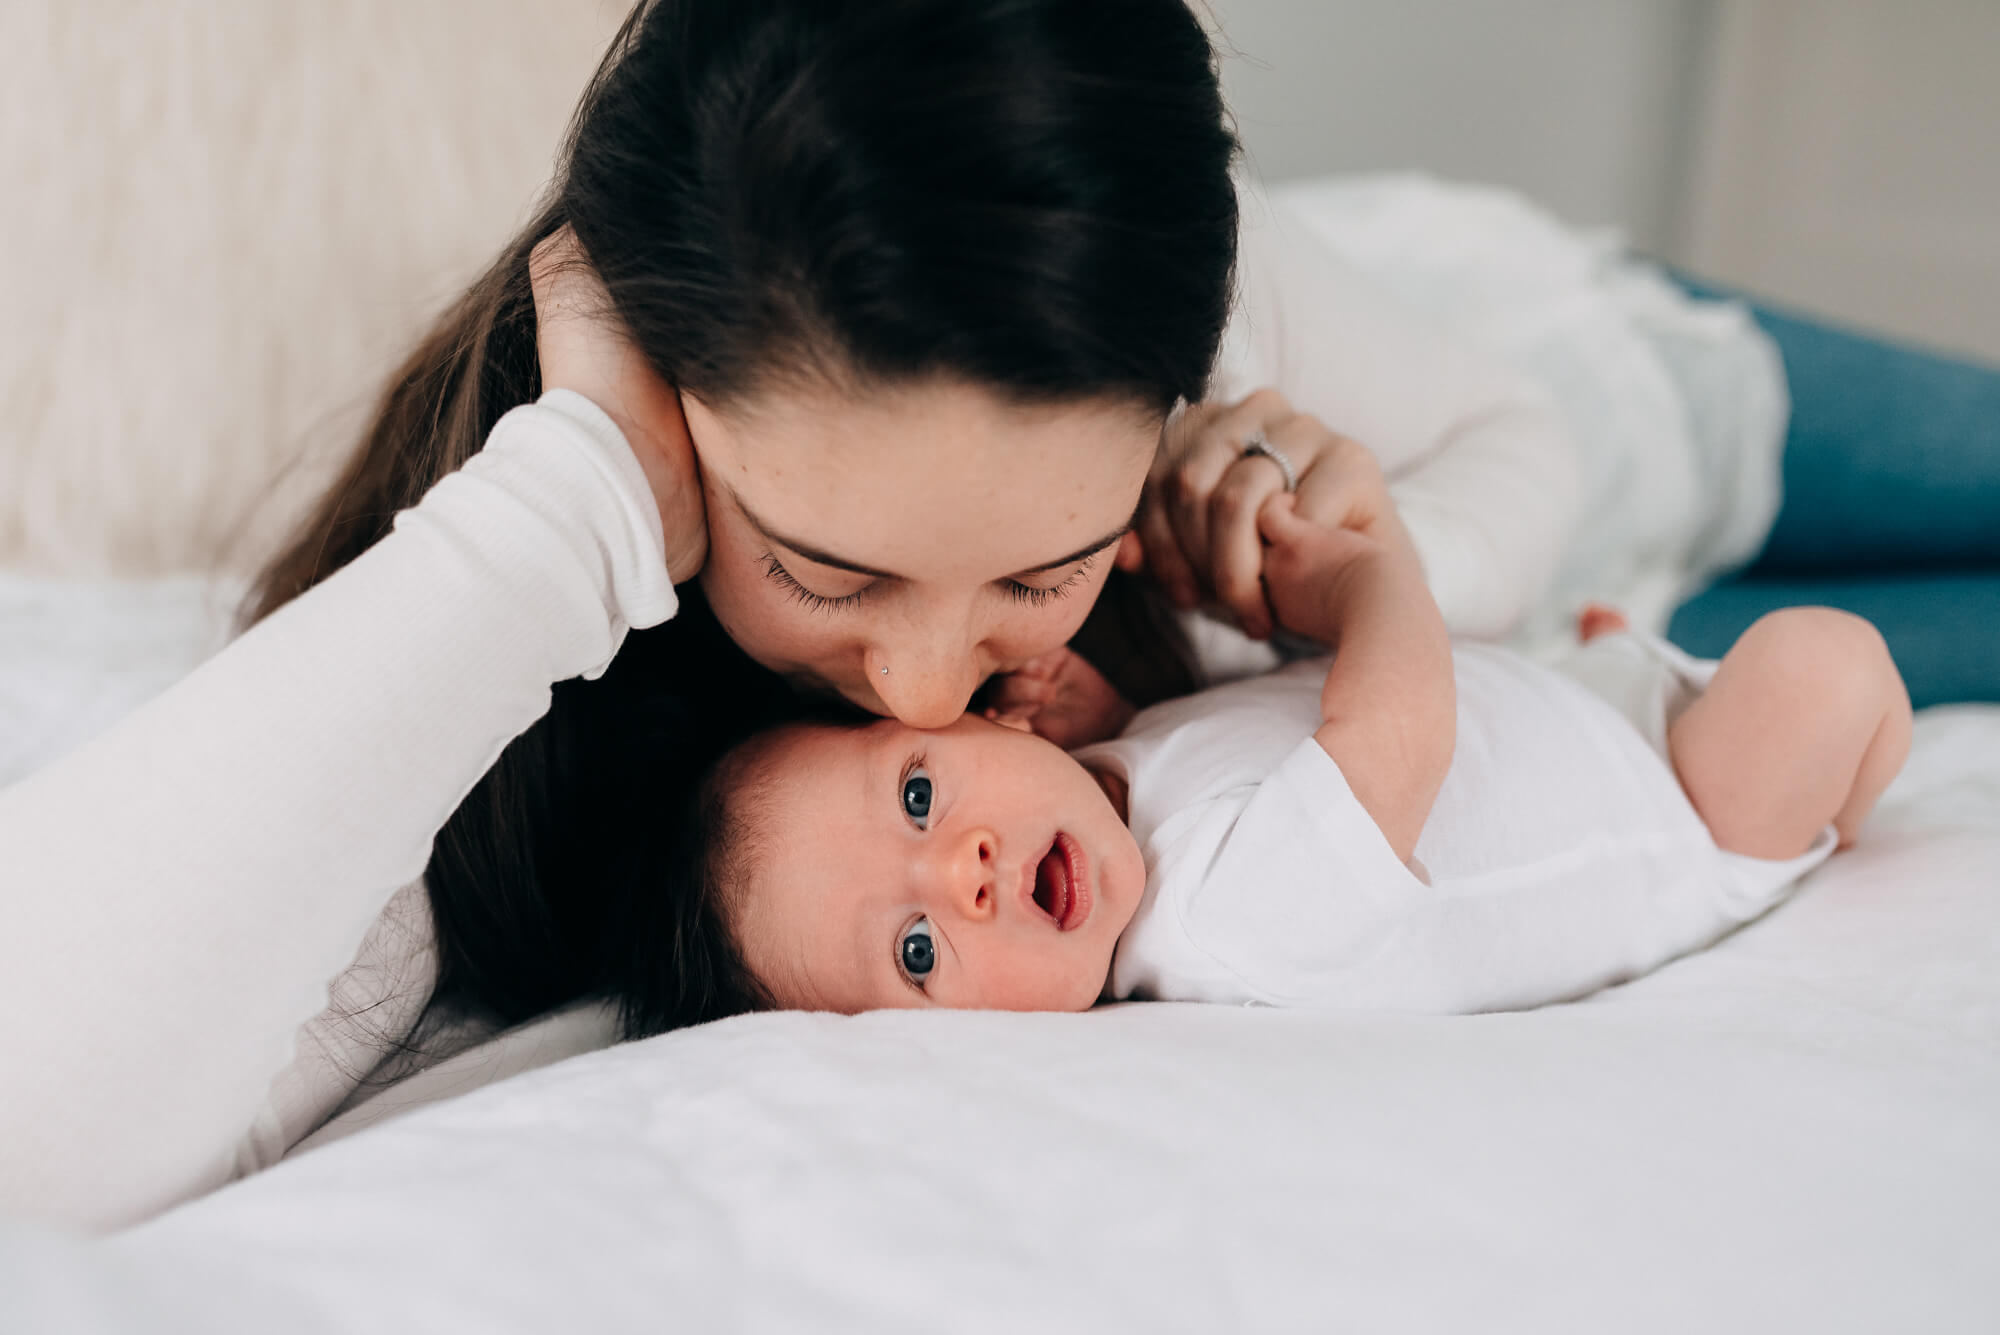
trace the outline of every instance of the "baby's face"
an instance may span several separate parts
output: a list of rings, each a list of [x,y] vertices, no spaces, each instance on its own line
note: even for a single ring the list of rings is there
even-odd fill
[[[1022,1010],[1084,1010],[1097,1001],[1105,985],[1115,944],[1139,904],[1146,872],[1137,844],[1093,776],[1061,750],[1036,737],[969,716],[942,731],[918,732],[889,719],[860,729],[810,728],[787,732],[749,775],[749,881],[738,889],[735,930],[747,964],[783,1007],[844,1012],[920,1006]]]

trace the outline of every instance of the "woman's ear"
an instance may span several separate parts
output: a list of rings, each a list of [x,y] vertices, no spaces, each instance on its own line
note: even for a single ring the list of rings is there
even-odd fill
[[[1143,541],[1135,530],[1127,532],[1121,539],[1114,556],[1114,563],[1117,568],[1128,573],[1137,573],[1144,568],[1145,558]]]

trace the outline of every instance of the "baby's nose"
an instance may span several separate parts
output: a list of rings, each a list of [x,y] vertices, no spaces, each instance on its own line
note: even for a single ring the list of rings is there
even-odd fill
[[[936,890],[951,911],[963,919],[978,921],[990,920],[997,912],[997,839],[989,829],[967,829],[945,843],[937,872]]]

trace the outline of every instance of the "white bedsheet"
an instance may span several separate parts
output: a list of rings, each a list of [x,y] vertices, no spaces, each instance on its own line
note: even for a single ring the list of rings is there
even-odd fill
[[[242,585],[190,576],[140,580],[41,577],[0,570],[0,787],[14,781],[82,743],[179,679],[226,641]]]
[[[860,1017],[761,1015],[584,1056],[410,1114],[305,1154],[105,1244],[23,1234],[0,1237],[0,1327],[9,1330],[1137,1330],[1990,1331],[2000,1327],[2000,758],[2000,708],[1961,708],[1921,716],[1915,757],[1858,851],[1834,859],[1788,904],[1715,948],[1584,1003],[1523,1014],[1433,1019],[1141,1005],[1076,1016],[887,1013]]]

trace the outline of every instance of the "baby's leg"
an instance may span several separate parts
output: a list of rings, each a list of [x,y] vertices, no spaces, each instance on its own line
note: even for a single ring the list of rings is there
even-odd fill
[[[1878,631],[1865,620],[1833,609],[1808,607],[1779,610],[1754,623],[1725,656],[1706,692],[1675,721],[1669,732],[1670,754],[1684,788],[1721,848],[1764,858],[1787,858],[1803,853],[1826,824],[1833,823],[1844,848],[1908,755],[1912,715],[1906,691]]]

